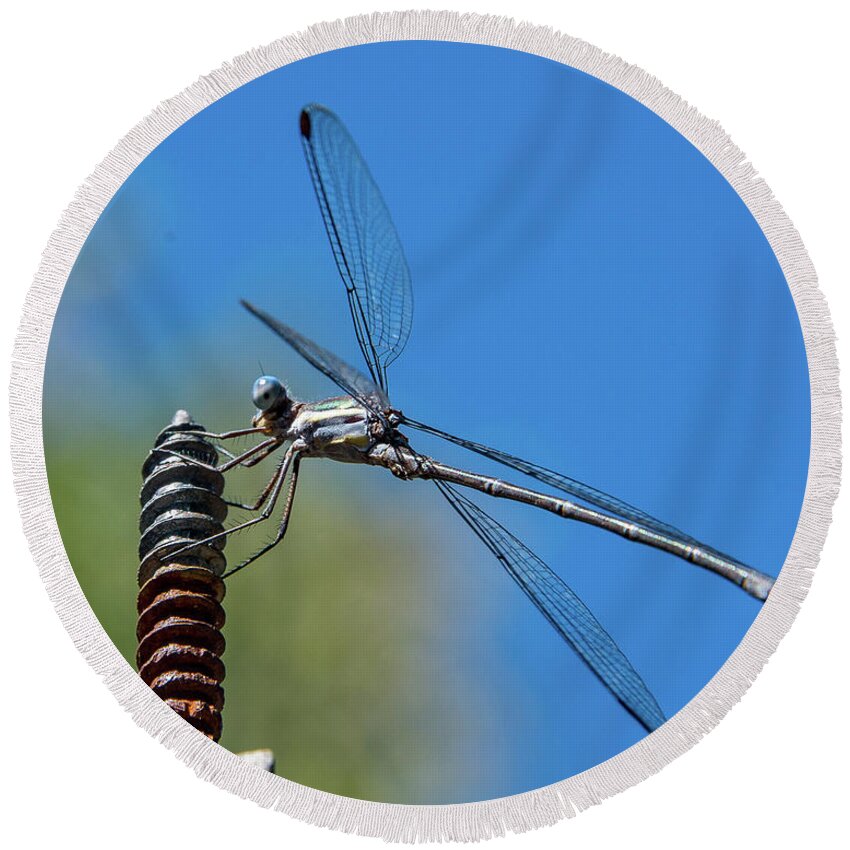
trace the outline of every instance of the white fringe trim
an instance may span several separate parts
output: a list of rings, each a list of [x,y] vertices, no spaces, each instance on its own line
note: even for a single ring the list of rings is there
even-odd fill
[[[53,604],[76,646],[138,723],[206,779],[231,792],[310,823],[394,841],[478,840],[553,824],[643,780],[692,747],[741,698],[789,628],[807,591],[827,532],[840,478],[840,393],[833,327],[812,264],[795,228],[767,186],[717,122],[708,119],[644,71],[586,43],[551,30],[501,17],[425,11],[366,15],[318,25],[239,56],[164,103],[128,133],[77,192],[49,241],[27,299],[14,351],[11,386],[12,452],[14,475],[25,533]],[[776,254],[794,298],[803,329],[811,383],[812,437],[809,476],[801,516],[789,555],[771,595],[735,652],[699,695],[657,731],[609,761],[556,784],[521,795],[483,802],[440,806],[404,806],[349,799],[310,788],[261,771],[195,732],[150,691],[118,652],[85,599],[64,550],[53,511],[45,469],[40,416],[44,367],[52,323],[68,274],[84,242],[108,201],[140,162],[173,131],[205,107],[253,79],[296,60],[352,45],[403,39],[427,39],[488,44],[536,54],[582,70],[610,84],[646,105],[694,144],[716,166],[749,207]]]

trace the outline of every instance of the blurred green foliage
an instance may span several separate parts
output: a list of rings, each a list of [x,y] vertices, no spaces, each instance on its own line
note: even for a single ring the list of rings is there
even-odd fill
[[[281,775],[304,784],[347,796],[401,803],[441,802],[453,796],[453,761],[460,748],[451,731],[469,727],[475,708],[460,704],[440,662],[439,618],[432,613],[454,603],[427,566],[425,530],[404,522],[392,505],[392,491],[400,482],[380,480],[391,491],[384,500],[369,479],[376,471],[306,460],[289,532],[282,545],[229,582],[224,604],[227,615],[225,661],[227,669],[223,745],[234,752],[261,747],[273,748]],[[87,599],[119,651],[135,666],[135,609],[140,469],[157,429],[120,436],[98,427],[97,436],[69,432],[58,411],[45,409],[45,450],[51,493],[65,548]],[[227,484],[230,498],[245,499],[258,492],[272,468],[266,463],[255,470],[237,470]],[[226,552],[231,565],[261,545],[273,531],[249,532],[229,541]]]

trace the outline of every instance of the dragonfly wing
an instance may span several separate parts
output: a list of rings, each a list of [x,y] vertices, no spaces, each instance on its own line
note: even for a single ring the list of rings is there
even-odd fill
[[[363,405],[377,412],[382,412],[389,407],[389,402],[384,391],[362,373],[332,353],[250,303],[242,299],[242,305],[285,341],[308,362],[338,385],[344,391],[355,398]]]
[[[618,498],[577,480],[500,450],[459,437],[416,421],[404,418],[403,423],[418,430],[434,435],[500,463],[622,519],[640,525],[674,541],[693,546],[735,564],[746,566],[736,559],[694,538],[672,525],[656,518],[642,510]]]
[[[453,508],[496,557],[514,581],[561,636],[578,654],[605,686],[632,715],[650,732],[665,722],[665,716],[649,689],[617,644],[582,601],[558,575],[511,533],[453,486],[437,480],[437,486]]]
[[[336,115],[322,105],[310,104],[303,109],[300,122],[301,136],[310,174],[335,260],[347,293],[356,335],[373,380],[386,391],[386,368],[401,353],[409,336],[412,319],[412,290],[409,270],[399,238],[383,198],[351,135]]]

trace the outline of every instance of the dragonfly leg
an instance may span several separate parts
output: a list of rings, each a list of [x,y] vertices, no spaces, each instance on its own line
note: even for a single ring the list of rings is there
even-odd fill
[[[236,455],[223,447],[224,446],[216,446],[215,448],[219,454],[222,454],[229,459],[232,459],[236,457]]]
[[[222,578],[226,578],[243,569],[279,544],[285,535],[287,530],[297,484],[300,460],[300,456],[296,455],[293,460],[291,478],[282,518],[275,538],[240,564],[223,574]]]
[[[263,429],[259,427],[252,427],[250,428],[240,429],[217,433],[191,429],[188,433],[209,439],[220,440],[227,440],[258,433],[264,433]]]
[[[260,494],[254,503],[250,504],[224,500],[228,506],[237,508],[252,512],[260,509],[266,501],[273,488],[278,475],[276,473],[264,487]]]
[[[277,438],[272,438],[273,442],[269,444],[266,449],[246,459],[243,452],[243,459],[240,465],[247,468],[253,467],[264,460],[278,448],[284,441]],[[266,441],[258,445],[263,445],[267,443]]]
[[[271,437],[235,456],[231,456],[229,460],[217,466],[213,466],[190,456],[168,449],[158,448],[151,450],[151,454],[157,454],[177,457],[186,462],[196,466],[216,472],[223,473],[237,466],[250,466],[267,456],[279,446],[283,441],[276,437]],[[252,462],[245,462],[252,460],[257,454],[261,454]]]
[[[241,465],[244,467],[252,467],[266,458],[278,446],[272,446],[268,451],[254,457],[247,461],[243,461]],[[215,446],[216,450],[230,460],[235,459],[237,455],[229,451],[222,446]]]
[[[252,503],[244,503],[227,499],[223,499],[226,505],[237,508],[253,512],[259,510],[263,505],[272,489],[275,479],[274,475],[261,492],[257,499]],[[271,445],[265,450],[242,462],[242,467],[252,467],[258,464],[279,448],[280,443],[276,443]]]
[[[201,540],[195,541],[163,556],[161,558],[173,558],[185,553],[202,544],[208,544],[231,535],[266,520],[270,517],[281,491],[287,473],[293,461],[297,460],[299,451],[304,447],[302,445],[293,444],[287,451],[274,474],[267,488],[266,505],[259,516],[238,524]]]
[[[273,437],[259,443],[241,454],[234,457],[218,467],[218,471],[223,473],[236,466],[250,467],[264,459],[277,449],[284,441],[277,437]]]

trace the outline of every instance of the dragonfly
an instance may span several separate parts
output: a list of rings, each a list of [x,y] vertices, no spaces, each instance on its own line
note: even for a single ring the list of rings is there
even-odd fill
[[[355,335],[367,369],[363,372],[248,301],[241,302],[248,311],[342,390],[343,395],[311,402],[295,399],[277,377],[264,374],[253,383],[252,398],[256,410],[251,427],[205,436],[221,441],[253,434],[263,439],[238,455],[225,451],[226,460],[216,468],[220,471],[254,465],[282,450],[273,474],[254,503],[238,505],[256,515],[221,532],[172,552],[172,556],[269,520],[282,496],[283,506],[276,533],[267,544],[224,575],[232,576],[282,542],[289,524],[302,460],[309,457],[384,467],[400,479],[430,481],[476,537],[483,543],[541,614],[633,718],[650,733],[665,721],[664,713],[637,670],[588,607],[555,571],[468,495],[470,491],[525,504],[665,552],[717,574],[760,601],[766,600],[774,579],[620,499],[570,477],[514,455],[452,434],[407,416],[390,403],[387,371],[404,349],[411,332],[413,308],[411,276],[402,245],[384,199],[348,129],[329,108],[312,103],[301,110],[299,128],[308,169],[333,256],[344,286]],[[415,450],[402,429],[423,432],[497,462],[561,494],[555,495],[447,464]]]

